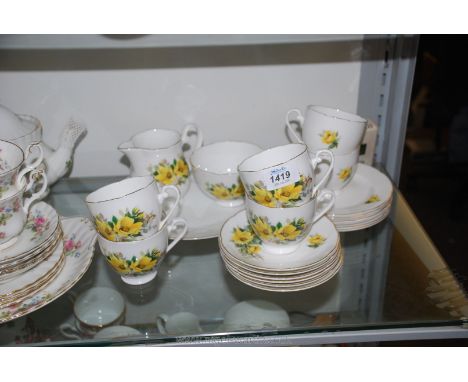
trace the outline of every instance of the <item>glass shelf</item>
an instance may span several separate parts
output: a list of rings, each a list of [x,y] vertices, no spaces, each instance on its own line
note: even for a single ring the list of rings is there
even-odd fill
[[[451,275],[437,252],[430,246],[430,242],[406,204],[400,193],[396,190],[392,215],[383,222],[369,229],[340,234],[345,254],[344,266],[339,274],[324,284],[302,292],[286,293],[265,292],[245,285],[235,279],[225,270],[219,254],[217,239],[180,242],[163,263],[155,280],[144,287],[130,286],[123,283],[107,264],[97,245],[91,266],[82,279],[66,294],[35,312],[0,326],[0,344],[79,345],[129,345],[134,344],[157,345],[216,345],[227,344],[298,345],[433,338],[453,338],[468,337],[468,330],[463,328],[468,322],[463,316],[463,309],[458,310],[439,293],[435,298],[427,288],[433,286],[438,272],[444,272],[444,281]],[[107,340],[100,340],[84,337],[79,340],[66,339],[59,330],[60,325],[73,322],[73,297],[93,286],[106,286],[116,290],[125,298],[125,324],[140,331],[140,336]],[[265,300],[275,303],[287,311],[291,323],[288,327],[274,328],[242,328],[227,333],[222,327],[225,313],[235,304],[247,300]],[[66,178],[54,186],[46,201],[54,206],[62,216],[89,216],[84,200],[88,193],[119,178]],[[199,318],[202,333],[175,336],[160,334],[156,324],[156,317],[161,314],[171,315],[178,312],[191,312]],[[455,279],[450,288],[460,288]]]

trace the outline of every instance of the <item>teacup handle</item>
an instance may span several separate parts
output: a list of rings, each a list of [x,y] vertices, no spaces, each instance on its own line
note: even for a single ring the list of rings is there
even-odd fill
[[[32,202],[40,198],[45,192],[48,185],[44,170],[37,170],[37,169],[32,171],[29,175],[29,180],[26,189],[27,190],[31,189],[36,182],[38,177],[43,177],[43,182],[42,186],[40,190],[32,194],[29,198],[24,201],[23,206],[24,213],[28,215],[29,208]]]
[[[156,319],[156,324],[158,329],[161,334],[167,334],[167,332],[165,326],[169,317],[165,314],[160,314]]]
[[[312,224],[313,224],[326,214],[333,206],[335,202],[335,194],[333,191],[324,189],[318,194],[317,199],[317,205],[325,199],[329,199],[328,203],[319,213],[315,215]]]
[[[324,158],[328,157],[330,164],[330,165],[325,175],[321,180],[313,189],[313,195],[319,190],[321,186],[327,182],[328,182],[329,178],[330,175],[333,170],[334,166],[334,157],[333,153],[329,150],[325,149],[321,150],[320,150],[315,153],[314,158],[311,158],[312,167],[315,172],[315,170],[318,164],[322,162]]]
[[[188,229],[187,222],[182,218],[175,218],[171,224],[168,228],[169,233],[176,231],[179,227],[179,230],[182,226],[182,229],[180,233],[176,236],[168,246],[166,252],[166,254],[184,237]]]
[[[190,159],[191,154],[192,155],[193,151],[201,147],[203,142],[203,135],[200,129],[194,124],[187,124],[183,130],[181,138],[182,144],[190,144],[190,145],[190,149],[183,153],[186,159]],[[194,133],[197,137],[194,145],[193,145],[189,143],[191,140],[190,136],[189,138],[190,133]]]
[[[60,333],[65,337],[72,339],[73,339],[79,340],[83,338],[79,335],[79,333],[78,331],[73,325],[66,323],[59,326]]]
[[[172,219],[172,216],[175,212],[180,202],[181,195],[179,190],[176,186],[170,185],[165,185],[167,186],[162,187],[161,192],[158,196],[158,200],[161,205],[164,203],[164,200],[171,196],[167,191],[168,189],[173,190],[176,194],[176,200],[164,219],[162,219],[159,225],[159,229],[161,229],[166,223]]]
[[[39,149],[39,155],[32,163],[25,165],[24,169],[20,171],[18,175],[16,180],[16,184],[17,188],[20,188],[20,186],[25,175],[36,168],[42,163],[43,159],[43,150],[41,146],[40,147],[40,142],[35,142],[33,143],[32,143],[27,147],[26,152],[25,163],[27,163],[27,160],[34,149],[37,148]]]
[[[294,119],[290,120],[290,114],[295,113],[297,114],[296,119],[296,120],[301,128],[303,127],[304,121],[305,120],[300,110],[298,109],[292,109],[287,112],[286,117],[286,124],[288,129],[290,133],[290,137],[294,142],[295,143],[304,143],[303,141],[299,136],[291,124],[291,122],[295,120]]]

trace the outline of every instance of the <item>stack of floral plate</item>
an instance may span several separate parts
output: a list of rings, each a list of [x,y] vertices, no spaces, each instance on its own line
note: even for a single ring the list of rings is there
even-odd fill
[[[391,211],[393,187],[388,177],[373,167],[359,163],[355,175],[349,184],[344,188],[336,192],[335,207],[328,215],[332,220],[339,232],[355,231],[367,228],[377,224],[386,218]]]
[[[62,269],[64,262],[62,231],[56,211],[46,203],[38,203],[30,211],[25,227],[13,246],[0,250],[0,308],[22,300],[50,283]]]
[[[255,235],[248,222],[245,209],[228,219],[222,227],[219,238],[220,253],[227,269],[231,275],[243,283],[262,290],[278,292],[290,292],[299,291],[315,287],[329,280],[340,271],[343,263],[343,257],[339,239],[339,235],[333,224],[328,218],[324,217],[314,224],[312,230],[296,251],[288,254],[269,253],[263,248],[261,239]]]

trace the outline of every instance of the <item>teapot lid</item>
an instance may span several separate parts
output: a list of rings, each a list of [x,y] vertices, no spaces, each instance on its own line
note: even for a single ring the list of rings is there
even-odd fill
[[[0,132],[1,130],[0,139],[6,139],[4,140],[14,139],[18,137],[22,136],[30,132],[30,130],[15,113],[6,107],[0,104]]]

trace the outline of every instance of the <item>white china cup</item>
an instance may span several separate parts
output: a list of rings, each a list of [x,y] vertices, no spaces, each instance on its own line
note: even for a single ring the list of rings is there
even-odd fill
[[[107,185],[86,196],[86,202],[98,232],[107,239],[118,242],[143,240],[155,234],[173,217],[180,200],[180,193],[176,186],[164,186],[159,192],[159,188],[151,175],[142,177],[131,177],[118,182]],[[172,198],[175,194],[175,199],[165,217],[163,217],[163,206],[168,198]]]
[[[237,167],[248,198],[260,204],[271,207],[290,207],[299,206],[309,201],[327,179],[323,179],[317,183],[314,172],[317,164],[326,158],[331,165],[328,170],[326,175],[332,172],[334,160],[330,150],[320,150],[315,153],[312,160],[307,151],[307,146],[303,144],[288,144],[263,151],[246,159]]]
[[[250,300],[240,302],[231,307],[225,314],[222,329],[228,331],[264,329],[279,328],[286,328],[290,326],[290,319],[288,313],[281,307],[271,302],[263,300]]]
[[[136,134],[129,140],[119,145],[118,149],[129,158],[131,165],[131,176],[139,176],[152,175],[160,186],[171,185],[176,185],[184,196],[188,190],[190,179],[190,169],[187,161],[194,150],[202,146],[203,136],[200,130],[194,124],[189,124],[184,129],[182,134],[174,130],[164,129],[152,129]],[[190,150],[183,152],[183,146],[190,145]],[[191,134],[196,135],[195,139],[190,137]]]
[[[107,327],[102,329],[94,335],[94,339],[112,339],[117,338],[130,337],[141,336],[141,334],[138,330],[128,326],[118,325],[114,326]]]
[[[20,188],[23,178],[30,172],[36,168],[42,163],[43,157],[43,151],[38,141],[29,145],[26,150],[26,155],[20,147],[15,144],[8,141],[0,140],[0,199],[7,198],[17,192]],[[26,164],[27,160],[30,159],[30,155],[36,148],[40,154],[28,164]],[[22,169],[23,163],[25,165]]]
[[[256,145],[246,142],[222,141],[201,147],[194,151],[190,159],[193,173],[198,186],[206,196],[214,200],[219,204],[223,206],[230,207],[242,205],[244,201],[244,189],[237,170],[238,165],[246,158],[262,151],[262,149]]]
[[[0,250],[8,247],[14,244],[22,231],[26,223],[29,210],[32,202],[43,196],[47,188],[47,179],[43,170],[36,169],[29,173],[29,177],[28,182],[23,178],[18,191],[10,196],[0,200]],[[30,197],[24,199],[24,193],[32,188],[40,178],[42,181],[42,185],[39,191],[33,193]]]
[[[113,289],[105,287],[92,287],[79,295],[74,302],[74,324],[67,323],[60,325],[59,329],[62,335],[68,338],[75,339],[80,339],[84,336],[93,336],[103,328],[110,326],[116,325],[124,321],[125,309],[125,302],[122,296],[118,292]]]
[[[165,226],[159,231],[151,236],[139,241],[127,242],[116,242],[110,241],[98,234],[98,242],[102,253],[113,270],[119,274],[123,282],[132,285],[142,285],[151,281],[156,277],[158,269],[164,258],[171,250],[184,236],[187,230],[187,224],[185,220],[181,218],[174,218],[170,225]],[[170,244],[168,243],[169,233],[178,235],[172,240]]]
[[[329,190],[323,190],[318,192],[318,196],[311,199],[306,203],[300,206],[287,208],[272,208],[261,205],[249,199],[246,200],[246,207],[247,217],[250,225],[255,234],[262,240],[262,246],[267,252],[283,254],[290,253],[297,249],[303,240],[309,233],[314,223],[327,213],[334,205],[335,197],[334,192]],[[317,210],[317,204],[324,203],[321,207],[320,211]]]
[[[156,322],[158,329],[161,334],[170,335],[183,335],[198,334],[202,332],[202,330],[199,324],[199,320],[197,316],[190,312],[179,312],[169,316],[165,314],[161,314],[156,318]]]
[[[338,192],[350,183],[355,174],[359,160],[360,146],[352,152],[347,154],[338,154],[334,156],[334,167],[333,171],[329,176],[328,181],[323,185],[328,189]],[[325,159],[316,167],[316,175],[318,180],[321,180],[327,172],[329,165]]]
[[[292,109],[287,112],[286,117],[286,123],[290,133],[290,137],[293,141],[306,144],[311,151],[326,149],[332,150],[334,154],[345,154],[353,151],[360,146],[367,126],[367,120],[357,115],[333,108],[314,105],[308,105],[304,116],[299,109]],[[297,133],[291,123],[293,114],[296,114],[296,121],[302,129],[302,137]]]

